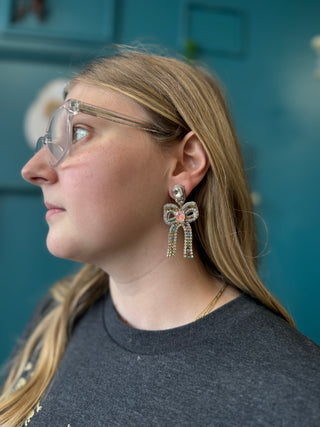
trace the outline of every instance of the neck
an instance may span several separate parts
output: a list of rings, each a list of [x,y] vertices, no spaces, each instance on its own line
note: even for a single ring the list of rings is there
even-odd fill
[[[110,291],[115,306],[121,318],[127,323],[133,327],[146,330],[160,330],[174,328],[192,322],[196,317],[207,305],[218,292],[222,285],[219,281],[213,278],[206,272],[198,258],[188,259],[177,256],[173,258],[164,258],[143,273],[138,277],[126,280],[110,276]],[[216,304],[215,308],[220,307],[225,301],[225,292]]]

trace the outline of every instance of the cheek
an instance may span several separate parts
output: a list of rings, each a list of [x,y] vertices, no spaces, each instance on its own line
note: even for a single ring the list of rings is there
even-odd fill
[[[84,163],[79,155],[77,164],[78,168],[73,168],[69,189],[69,199],[74,202],[72,207],[80,220],[98,227],[107,222],[115,226],[136,221],[147,221],[146,215],[156,215],[161,217],[161,199],[165,194],[163,180],[163,166],[158,159],[158,155],[147,147],[143,150],[135,150],[121,149],[114,145],[115,149],[111,150],[100,146],[99,153],[90,157],[88,152],[83,154]]]
[[[146,147],[145,151],[138,150],[132,151],[119,149],[114,151],[103,149],[85,153],[74,158],[72,162],[66,163],[59,176],[59,191],[67,211],[66,215],[61,222],[52,225],[47,241],[49,250],[56,255],[84,262],[98,263],[97,259],[111,254],[122,253],[123,249],[138,248],[140,243],[144,248],[146,240],[152,236],[158,235],[157,231],[163,224],[162,215],[163,205],[167,200],[166,173],[166,161],[155,152]]]

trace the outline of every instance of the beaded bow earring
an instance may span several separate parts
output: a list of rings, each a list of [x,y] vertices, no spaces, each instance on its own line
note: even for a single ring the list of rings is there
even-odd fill
[[[175,256],[176,250],[177,232],[180,227],[182,227],[184,232],[184,258],[193,258],[192,239],[192,229],[190,223],[195,221],[198,218],[199,214],[197,203],[193,201],[185,203],[185,191],[183,185],[175,185],[172,191],[176,205],[172,203],[165,204],[164,209],[163,218],[165,223],[170,226],[168,237],[168,242],[167,257]]]

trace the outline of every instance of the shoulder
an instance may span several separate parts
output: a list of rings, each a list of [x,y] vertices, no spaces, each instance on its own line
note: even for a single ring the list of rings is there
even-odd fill
[[[239,367],[246,371],[251,378],[265,378],[272,389],[285,386],[289,387],[293,386],[302,393],[304,389],[308,394],[312,391],[320,390],[320,347],[314,342],[289,324],[284,319],[267,308],[260,302],[244,294],[238,300],[231,311],[233,315],[232,328],[226,336],[226,344],[232,351],[232,357]]]
[[[207,342],[210,355],[206,368],[215,382],[217,378],[224,384],[229,396],[234,396],[234,399],[242,399],[243,407],[254,408],[260,415],[265,412],[267,418],[274,422],[266,425],[278,425],[279,420],[288,420],[287,425],[319,425],[314,421],[319,419],[320,400],[319,396],[320,386],[320,347],[310,339],[301,333],[282,318],[267,308],[262,303],[247,295],[243,294],[235,300],[221,308],[221,312],[210,325],[214,338]]]
[[[52,294],[49,290],[42,298],[38,303],[32,313],[30,318],[23,331],[16,344],[10,359],[14,359],[16,355],[20,352],[26,342],[37,326],[46,315],[55,307],[56,307],[57,303]]]
[[[16,342],[13,350],[7,362],[6,361],[1,370],[1,381],[3,385],[12,367],[15,363],[20,353],[23,349],[27,341],[37,326],[46,315],[55,307],[57,303],[53,297],[50,290],[40,301],[36,306],[29,320],[21,335]],[[27,363],[27,374],[30,374],[29,370],[30,370],[31,363]]]
[[[32,333],[35,328],[41,321],[52,309],[56,307],[57,303],[52,294],[49,290],[42,298],[38,303],[33,311],[33,312],[20,339],[24,340],[28,338],[28,336]]]
[[[273,312],[265,306],[259,301],[247,295],[242,295],[242,311],[239,315],[242,321],[238,324],[241,328],[238,333],[250,340],[256,349],[260,347],[269,352],[284,353],[288,357],[295,357],[300,358],[308,355],[308,359],[316,358],[317,360],[320,356],[320,348],[316,343],[293,327],[279,315]]]

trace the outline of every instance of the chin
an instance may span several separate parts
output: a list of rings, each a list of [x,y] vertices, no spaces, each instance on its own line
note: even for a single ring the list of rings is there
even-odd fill
[[[75,249],[75,245],[69,245],[61,239],[53,238],[49,232],[46,243],[48,251],[54,256],[58,258],[66,259],[68,260],[81,262],[78,255],[77,254]]]
[[[96,264],[96,259],[95,252],[90,251],[86,244],[80,241],[76,241],[73,239],[59,236],[59,237],[49,232],[46,242],[48,251],[55,257],[77,262],[85,264]]]

